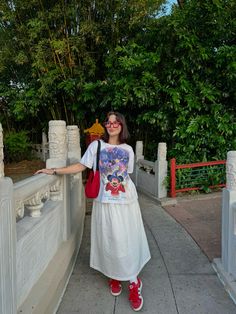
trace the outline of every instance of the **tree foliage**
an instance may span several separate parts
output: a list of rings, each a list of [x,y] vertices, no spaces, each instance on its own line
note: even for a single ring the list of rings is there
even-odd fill
[[[82,130],[93,122],[96,116],[102,119],[107,110],[114,109],[125,113],[131,130],[133,142],[138,138],[145,141],[145,153],[148,158],[155,159],[157,142],[167,142],[169,155],[185,162],[225,158],[227,150],[236,149],[235,105],[236,61],[235,35],[236,31],[236,3],[231,0],[209,0],[203,1],[191,0],[179,1],[180,5],[175,5],[170,15],[160,15],[158,10],[165,1],[143,0],[92,1],[64,0],[56,1],[34,0],[30,1],[22,0],[7,1],[3,0],[0,5],[0,36],[1,40],[0,57],[0,104],[1,120],[8,129],[18,129],[23,122],[27,130],[34,126],[41,129],[51,119],[64,119],[68,123],[77,123]]]
[[[0,92],[2,107],[8,106],[4,113],[15,120],[27,122],[27,117],[30,117],[29,125],[32,117],[42,118],[40,121],[52,119],[64,119],[68,123],[83,123],[85,115],[89,116],[96,111],[98,106],[97,97],[91,96],[90,90],[96,88],[96,80],[104,80],[106,76],[104,63],[106,55],[120,43],[125,44],[133,37],[149,15],[155,13],[163,1],[146,0],[118,1],[91,1],[63,0],[57,1],[35,0],[31,1],[21,0],[3,0],[0,5],[0,35],[1,39],[0,64],[1,79],[0,84]]]
[[[164,141],[168,143],[170,156],[177,156],[179,160],[189,161],[219,158],[226,158],[226,152],[231,149],[236,149],[235,99],[236,67],[235,59],[236,55],[235,37],[236,25],[236,4],[231,1],[192,1],[185,1],[181,9],[176,7],[171,15],[152,20],[143,31],[138,34],[134,41],[130,41],[126,46],[118,47],[107,63],[110,77],[109,90],[113,91],[112,97],[114,106],[121,110],[125,107],[132,112],[137,109],[136,121],[144,132],[148,134],[148,143]]]

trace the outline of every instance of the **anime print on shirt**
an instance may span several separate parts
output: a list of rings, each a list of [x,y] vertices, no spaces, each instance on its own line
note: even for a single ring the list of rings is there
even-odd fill
[[[102,181],[104,185],[103,198],[109,200],[122,200],[126,199],[126,194],[125,196],[127,179],[129,177],[127,172],[129,159],[129,154],[126,150],[119,147],[106,147],[100,151],[100,160],[99,167]]]

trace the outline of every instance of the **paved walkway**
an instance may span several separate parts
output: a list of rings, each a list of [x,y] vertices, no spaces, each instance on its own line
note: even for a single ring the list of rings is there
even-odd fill
[[[190,196],[178,197],[178,201],[177,205],[171,206],[165,206],[164,209],[181,224],[196,242],[211,261],[215,258],[219,258],[221,255],[221,222],[222,192],[220,191],[215,193],[194,195]]]
[[[143,285],[144,306],[140,313],[155,314],[236,314],[236,306],[225,291],[221,283],[215,273],[208,259],[196,243],[179,223],[152,200],[140,194],[140,203],[149,244],[151,250],[152,258],[145,267],[140,275],[143,281]],[[110,293],[107,284],[107,278],[89,267],[90,231],[90,216],[86,215],[85,228],[83,240],[78,259],[57,314],[73,314],[77,313],[86,314],[124,314],[135,313],[130,309],[127,297],[127,283],[123,283],[123,293],[118,297],[113,297]]]

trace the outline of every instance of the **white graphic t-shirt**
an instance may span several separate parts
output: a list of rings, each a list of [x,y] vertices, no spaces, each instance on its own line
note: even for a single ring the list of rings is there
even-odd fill
[[[130,178],[129,173],[133,173],[134,158],[134,154],[133,150],[131,146],[126,144],[114,145],[106,143],[100,139],[101,144],[101,148],[99,161],[100,179],[100,189],[98,197],[94,200],[106,203],[116,203],[125,204],[129,203],[133,200],[138,198],[135,186],[133,182]],[[96,165],[96,157],[98,142],[94,140],[89,146],[86,151],[81,160],[80,163],[91,169],[92,167],[95,171]]]

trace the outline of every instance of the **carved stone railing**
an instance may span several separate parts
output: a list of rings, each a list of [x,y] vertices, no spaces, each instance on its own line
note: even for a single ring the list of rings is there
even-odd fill
[[[42,175],[33,176],[24,180],[18,182],[14,184],[14,206],[17,220],[21,219],[25,216],[25,211],[28,210],[28,214],[32,217],[41,217],[41,210],[44,206],[44,202],[49,199],[54,200],[58,200],[62,199],[62,191],[61,186],[62,178],[55,176],[48,176],[40,174]]]
[[[143,150],[143,145],[142,141],[136,141],[135,158],[136,162],[135,165],[134,173],[132,177],[139,191],[146,193],[156,198],[161,199],[166,198],[167,194],[166,182],[167,172],[166,147],[166,143],[159,143],[157,151],[157,160],[154,162],[144,159]]]
[[[222,232],[221,243],[222,251],[221,258],[214,259],[213,264],[214,267],[224,284],[226,289],[236,304],[236,237],[236,151],[230,151],[227,153],[226,172],[226,187],[223,191],[222,208]]]
[[[4,177],[2,127],[0,123],[0,252],[0,287],[0,314],[31,313],[55,313],[69,276],[72,270],[81,241],[85,214],[85,201],[81,174],[61,176],[38,174],[13,184],[12,179]],[[46,168],[61,167],[80,160],[79,131],[77,126],[66,126],[65,121],[49,121],[49,145],[50,149],[49,158],[46,163]]]
[[[153,174],[154,176],[155,172],[155,162],[150,161],[143,159],[139,159],[137,162],[137,166],[141,169],[145,171],[145,172],[149,174]]]

